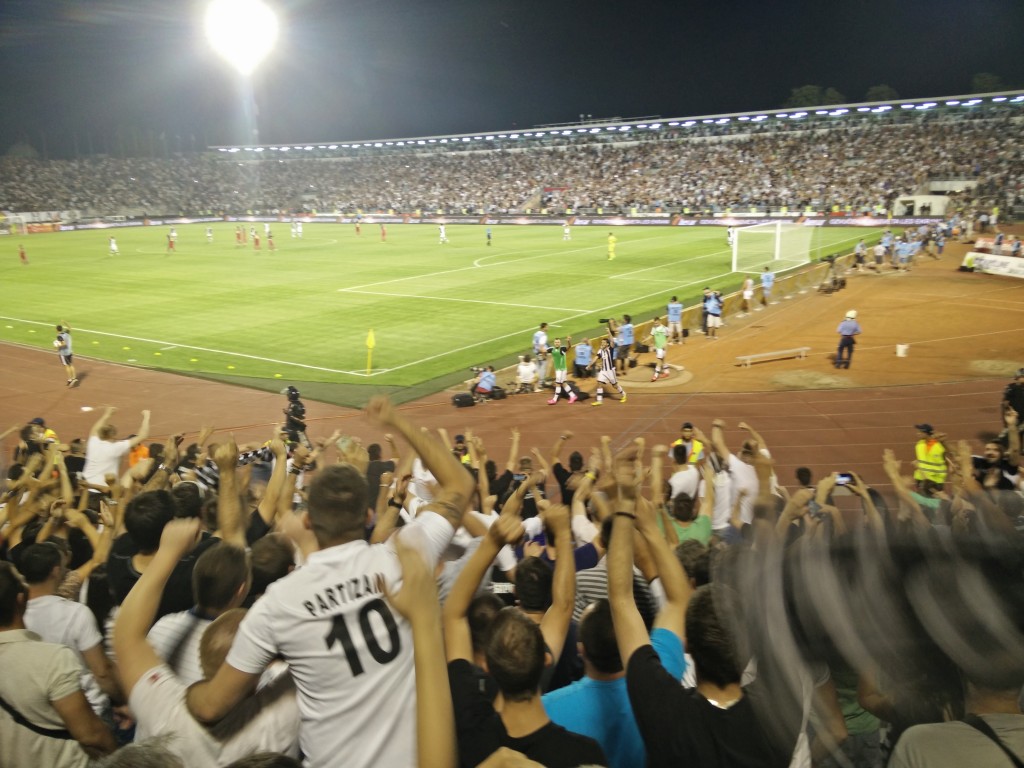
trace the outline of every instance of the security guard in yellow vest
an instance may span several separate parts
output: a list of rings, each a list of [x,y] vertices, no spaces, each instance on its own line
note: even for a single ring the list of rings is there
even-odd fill
[[[924,490],[924,485],[928,485],[930,490],[941,490],[946,480],[948,471],[946,457],[945,435],[941,433],[936,433],[931,424],[923,423],[914,426],[919,432],[919,439],[915,446],[915,468],[914,478],[920,489]]]
[[[694,428],[692,423],[688,422],[684,422],[681,428],[681,437],[672,443],[672,448],[676,445],[685,445],[689,451],[688,463],[695,464],[704,458],[704,447],[702,443],[694,437]],[[671,457],[671,449],[669,454]]]

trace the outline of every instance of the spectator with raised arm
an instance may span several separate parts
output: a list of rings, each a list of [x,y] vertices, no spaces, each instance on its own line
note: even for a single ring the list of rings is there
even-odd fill
[[[133,447],[143,442],[149,437],[150,427],[150,410],[143,410],[141,424],[133,437],[123,440],[117,440],[117,427],[109,422],[116,409],[112,405],[105,409],[103,414],[91,428],[86,448],[86,458],[83,475],[86,482],[98,485],[104,482],[107,474],[119,475],[122,461]]]
[[[727,615],[730,602],[724,593],[711,585],[698,589],[684,606],[686,647],[694,662],[697,687],[686,691],[660,661],[633,600],[630,574],[633,555],[633,532],[635,524],[652,537],[660,536],[652,518],[647,517],[632,473],[619,473],[611,502],[615,509],[612,547],[609,556],[609,591],[616,636],[634,714],[648,751],[647,766],[722,765],[723,754],[729,754],[729,764],[749,766],[787,766],[791,755],[780,753],[768,739],[740,682],[742,673]],[[674,618],[663,625],[671,631],[678,631],[678,608]]]
[[[488,673],[497,685],[499,697],[495,707],[482,690],[472,665],[474,657],[470,626],[466,616],[470,598],[482,575],[503,544],[515,542],[522,536],[522,526],[515,509],[517,502],[513,497],[457,581],[443,610],[445,643],[449,678],[454,706],[461,766],[476,766],[502,746],[518,751],[550,768],[570,768],[590,764],[606,765],[601,748],[591,740],[568,732],[550,721],[541,702],[541,682],[544,671],[561,650],[571,609],[571,594],[567,610],[557,610],[539,624],[515,608],[505,608],[496,615],[485,640],[484,653]]]
[[[369,517],[365,476],[351,465],[339,464],[319,470],[309,488],[304,524],[314,532],[320,550],[308,556],[305,565],[273,584],[243,620],[227,658],[213,678],[188,689],[188,709],[202,722],[218,722],[252,691],[265,667],[278,655],[288,662],[296,680],[300,705],[308,714],[299,730],[300,744],[310,766],[332,766],[343,753],[349,766],[410,765],[415,763],[415,692],[411,630],[404,617],[394,617],[381,592],[402,577],[392,541],[371,545],[364,540]],[[438,483],[432,501],[420,506],[416,519],[404,528],[402,536],[422,549],[432,568],[459,526],[473,490],[473,478],[434,436],[411,423],[384,396],[371,399],[366,413],[378,423],[402,434]]]
[[[133,587],[118,613],[114,629],[114,648],[119,661],[119,674],[137,724],[136,739],[167,735],[169,747],[189,766],[218,766],[256,752],[274,751],[296,756],[299,715],[293,682],[287,672],[282,672],[257,693],[234,710],[228,719],[209,729],[203,727],[191,717],[185,703],[187,686],[156,652],[147,639],[147,631],[155,616],[161,592],[179,562],[199,541],[200,527],[197,519],[178,519],[167,524],[163,529],[157,553],[146,572]],[[239,609],[222,614],[203,631],[200,646],[200,659],[203,675],[208,677],[216,671],[228,650],[244,612]]]

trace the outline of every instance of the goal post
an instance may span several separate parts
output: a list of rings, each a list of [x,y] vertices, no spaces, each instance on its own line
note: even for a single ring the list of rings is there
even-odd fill
[[[737,228],[734,233],[732,249],[732,272],[761,272],[766,265],[774,271],[781,271],[809,263],[811,259],[811,250],[814,228],[791,222],[771,222]]]

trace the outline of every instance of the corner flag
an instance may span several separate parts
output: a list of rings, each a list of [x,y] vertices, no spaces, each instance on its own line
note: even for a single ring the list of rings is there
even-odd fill
[[[367,363],[366,367],[368,376],[371,373],[372,367],[372,356],[375,345],[375,338],[373,329],[371,328],[368,333],[366,340],[366,346],[368,351],[367,356]]]

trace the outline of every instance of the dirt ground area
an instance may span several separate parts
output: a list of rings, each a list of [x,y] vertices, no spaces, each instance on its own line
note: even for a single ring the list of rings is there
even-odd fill
[[[830,471],[858,471],[872,486],[886,487],[879,461],[883,447],[892,447],[907,463],[913,458],[914,424],[927,421],[954,439],[969,439],[976,444],[999,429],[999,397],[1012,372],[1024,365],[1024,281],[956,271],[967,246],[953,245],[941,261],[925,260],[908,273],[846,274],[846,288],[828,295],[812,290],[778,290],[778,302],[745,317],[727,316],[718,341],[692,334],[685,344],[669,347],[669,362],[686,370],[651,383],[650,353],[621,380],[629,396],[625,404],[608,398],[599,409],[585,402],[547,406],[548,393],[519,395],[465,409],[453,408],[449,391],[406,404],[401,408],[424,427],[445,427],[452,435],[470,430],[483,437],[492,457],[502,466],[507,459],[510,429],[521,430],[523,453],[536,446],[546,455],[563,430],[575,433],[566,450],[588,451],[606,433],[618,447],[641,435],[652,445],[672,442],[684,420],[709,430],[712,418],[726,419],[730,444],[739,445],[738,423],[745,420],[763,434],[777,461],[779,481],[791,485],[795,467],[808,465],[817,475]],[[0,346],[0,429],[40,416],[66,441],[86,434],[106,404],[119,408],[114,420],[123,436],[137,429],[142,408],[151,409],[153,439],[209,424],[241,441],[264,441],[282,417],[284,396],[224,384],[75,357],[81,386],[69,390],[55,353],[13,346]],[[357,411],[306,400],[311,436],[327,436],[336,428],[367,443],[381,440],[382,434]],[[856,309],[863,329],[850,370],[836,370],[830,363],[838,340],[836,328],[849,309]],[[808,346],[809,356],[739,366],[737,356]],[[7,466],[15,440],[5,440],[0,465]],[[896,345],[907,345],[907,356],[897,356]]]

